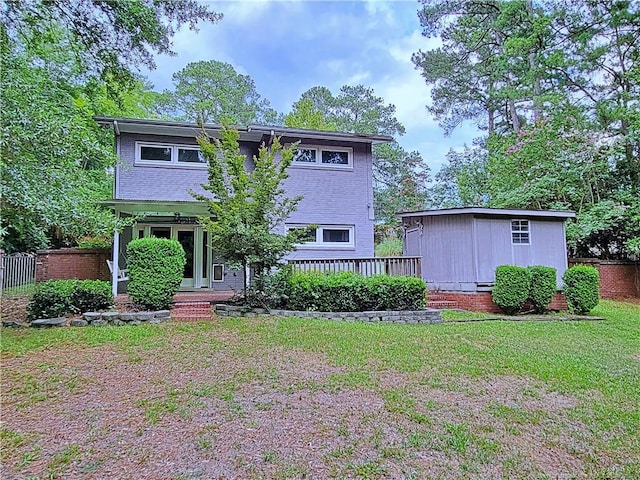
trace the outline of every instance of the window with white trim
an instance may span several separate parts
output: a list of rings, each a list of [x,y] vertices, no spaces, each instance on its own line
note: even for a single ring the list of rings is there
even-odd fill
[[[299,246],[306,247],[327,248],[331,247],[344,248],[351,248],[355,247],[355,227],[352,225],[320,225],[314,230],[307,231],[306,240]],[[307,225],[286,225],[287,231],[306,228]]]
[[[222,264],[212,264],[212,282],[223,282],[224,280],[224,265]]]
[[[511,228],[512,244],[530,244],[530,239],[529,220],[511,220]]]
[[[292,165],[301,166],[312,166],[328,168],[351,168],[353,164],[353,149],[341,147],[308,146],[304,145],[298,147],[294,154]]]
[[[176,145],[141,142],[136,142],[136,164],[155,165],[179,165],[206,166],[207,162],[197,146],[187,145]]]

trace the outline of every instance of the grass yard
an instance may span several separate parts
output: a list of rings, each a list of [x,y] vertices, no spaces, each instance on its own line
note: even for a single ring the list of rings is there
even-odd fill
[[[640,305],[603,301],[593,313],[608,320],[589,322],[498,322],[447,323],[433,326],[345,323],[291,319],[228,319],[212,322],[155,325],[2,331],[2,478],[162,479],[263,478],[387,478],[640,479]]]

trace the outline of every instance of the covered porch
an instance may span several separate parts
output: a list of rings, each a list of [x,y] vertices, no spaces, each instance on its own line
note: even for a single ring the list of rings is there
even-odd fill
[[[114,296],[126,292],[126,282],[120,273],[127,268],[126,253],[128,243],[135,239],[150,237],[173,239],[179,242],[185,251],[186,261],[181,287],[186,292],[231,292],[240,288],[242,284],[242,276],[240,271],[230,269],[212,252],[208,239],[208,234],[198,222],[198,217],[208,217],[209,213],[204,202],[133,200],[111,200],[105,203],[113,208],[118,218],[130,218],[133,222],[121,232],[114,232],[113,245],[112,264],[118,268],[112,268],[111,277]]]

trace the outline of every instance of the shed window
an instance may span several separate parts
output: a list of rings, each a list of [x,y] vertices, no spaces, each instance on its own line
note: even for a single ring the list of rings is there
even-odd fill
[[[530,244],[530,239],[529,220],[511,220],[511,226],[512,244]]]

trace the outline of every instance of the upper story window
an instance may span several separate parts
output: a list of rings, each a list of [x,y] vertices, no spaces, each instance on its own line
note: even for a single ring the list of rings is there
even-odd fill
[[[314,230],[308,231],[304,240],[301,244],[302,247],[327,248],[355,248],[354,225],[341,225],[337,226],[331,225],[320,225]],[[299,225],[288,225],[286,230],[292,230],[305,228],[307,226],[298,224]]]
[[[511,220],[511,228],[512,244],[530,244],[530,239],[529,220]]]
[[[198,147],[189,145],[173,145],[136,142],[136,163],[150,165],[179,165],[206,166],[206,160],[202,155]]]
[[[301,166],[311,166],[329,168],[352,168],[353,164],[353,149],[341,147],[306,146],[302,144],[296,151],[294,155],[292,165]]]

